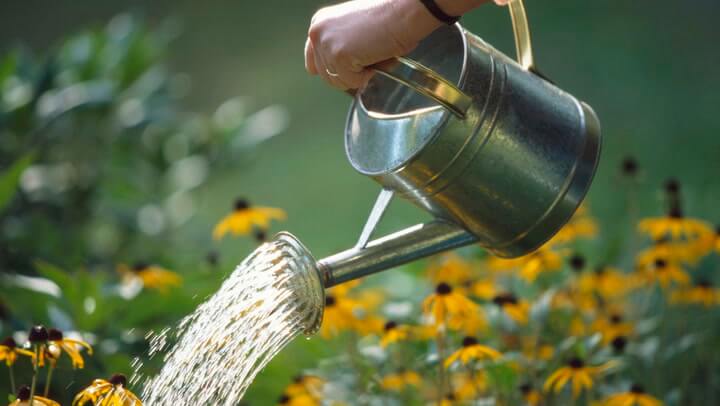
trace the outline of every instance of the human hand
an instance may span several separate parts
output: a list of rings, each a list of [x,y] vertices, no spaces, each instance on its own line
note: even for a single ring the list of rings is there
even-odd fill
[[[354,0],[323,8],[316,12],[311,22],[305,47],[305,67],[310,74],[321,76],[326,82],[341,90],[362,88],[374,73],[370,66],[393,57],[407,54],[415,48],[419,42],[442,24],[425,7],[419,0]],[[435,0],[446,14],[459,16],[488,0]],[[510,0],[493,0],[498,4],[505,4]]]

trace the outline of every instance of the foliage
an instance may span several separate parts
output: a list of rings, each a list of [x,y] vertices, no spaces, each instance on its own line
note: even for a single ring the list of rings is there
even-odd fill
[[[23,344],[30,326],[41,323],[92,343],[96,354],[87,359],[84,370],[72,370],[70,363],[60,359],[50,395],[64,404],[95,378],[107,378],[114,372],[131,373],[132,359],[145,353],[145,333],[174,324],[220,284],[221,276],[217,254],[196,252],[192,261],[179,261],[171,248],[174,234],[197,213],[197,198],[214,170],[240,168],[239,154],[283,129],[276,123],[278,117],[263,110],[261,117],[246,116],[247,100],[239,98],[226,101],[211,115],[183,111],[181,100],[189,91],[189,78],[169,71],[164,64],[166,49],[176,30],[171,21],[152,31],[132,16],[120,15],[103,28],[77,34],[40,57],[20,48],[0,59],[0,280],[0,336],[14,335]],[[158,275],[160,268],[184,283],[154,290],[150,279]],[[29,383],[31,366],[19,360],[15,368],[20,384]],[[0,380],[0,393],[10,393],[6,379]],[[210,242],[210,227],[205,235],[191,237]],[[246,126],[253,117],[255,130]]]

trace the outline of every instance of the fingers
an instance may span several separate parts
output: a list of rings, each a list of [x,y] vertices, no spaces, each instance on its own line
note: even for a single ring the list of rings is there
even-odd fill
[[[313,45],[310,39],[311,38],[307,38],[305,46],[305,67],[308,72],[313,75],[318,75],[317,68],[315,62]]]
[[[509,0],[494,0],[494,1],[497,5],[502,6],[506,5],[511,1]]]

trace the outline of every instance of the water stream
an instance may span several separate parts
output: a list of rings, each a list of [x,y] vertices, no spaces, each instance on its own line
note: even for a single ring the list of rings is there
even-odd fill
[[[273,241],[263,244],[239,265],[215,294],[179,323],[175,329],[167,329],[150,337],[151,356],[162,356],[165,364],[159,374],[145,379],[139,371],[134,380],[144,385],[142,396],[145,404],[150,406],[187,405],[237,405],[255,377],[272,358],[295,337],[304,332],[311,333],[317,328],[322,318],[324,299],[322,286],[318,277],[314,260],[306,249],[290,236],[282,235]]]

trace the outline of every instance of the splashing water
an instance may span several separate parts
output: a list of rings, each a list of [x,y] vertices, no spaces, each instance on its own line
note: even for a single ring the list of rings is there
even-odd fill
[[[315,332],[322,318],[324,295],[314,260],[308,251],[293,237],[287,234],[281,234],[272,241],[262,245],[241,263],[215,294],[181,322],[175,330],[166,329],[150,338],[151,357],[165,352],[164,365],[159,375],[148,379],[144,382],[143,398],[146,405],[235,405],[240,401],[253,379],[274,356],[298,334]],[[134,381],[142,380],[142,376],[137,372]],[[175,340],[176,344],[170,349],[169,342]]]

